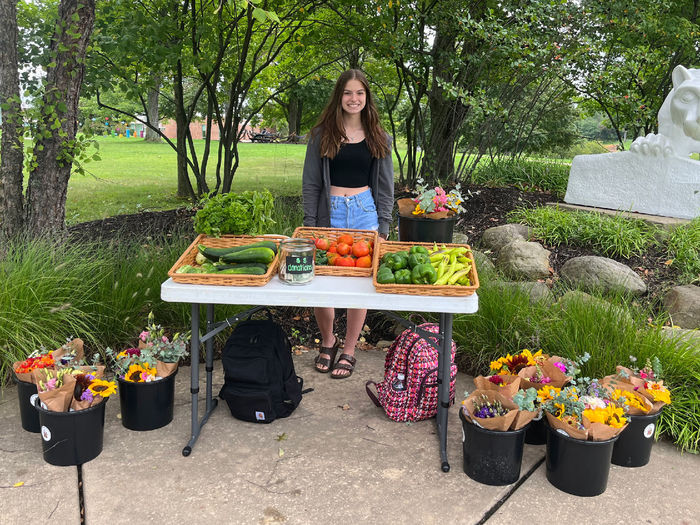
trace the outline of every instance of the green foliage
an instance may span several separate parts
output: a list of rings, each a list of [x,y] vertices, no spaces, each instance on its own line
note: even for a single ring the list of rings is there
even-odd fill
[[[587,141],[582,141],[574,145],[564,152],[562,156],[564,158],[572,158],[578,155],[608,153],[608,151],[600,142],[592,140],[585,140]]]
[[[700,281],[700,218],[696,218],[688,225],[675,228],[671,233],[668,239],[668,249],[669,257],[673,260],[672,266],[678,269],[681,275],[680,279],[685,282],[695,282]]]
[[[489,162],[481,162],[471,176],[472,183],[494,186],[507,186],[512,185],[524,190],[550,191],[562,199],[565,193],[568,181],[570,166],[566,163],[554,161],[519,159],[502,159]]]
[[[204,198],[201,202],[202,207],[197,213],[194,220],[194,227],[196,232],[216,236],[227,234],[239,235],[244,234],[255,235],[267,233],[274,224],[272,217],[274,206],[274,198],[269,191],[245,191],[239,194],[231,193],[220,194]]]
[[[609,216],[597,213],[563,211],[557,207],[539,207],[535,208],[519,208],[508,214],[508,220],[527,224],[532,227],[534,236],[547,244],[553,245],[568,244],[593,247],[606,256],[620,256],[626,258],[642,254],[655,243],[655,228],[640,220],[626,218],[621,215]]]

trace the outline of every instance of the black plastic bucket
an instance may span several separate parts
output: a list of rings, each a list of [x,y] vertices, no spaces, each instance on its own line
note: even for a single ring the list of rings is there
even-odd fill
[[[525,435],[525,443],[533,445],[542,445],[546,443],[546,437],[547,433],[544,414],[537,420],[532,420],[527,428]]]
[[[629,423],[627,427],[620,434],[613,448],[612,459],[612,463],[624,467],[638,467],[646,465],[649,461],[654,440],[654,434],[656,422],[662,412],[660,411],[654,414],[627,416]]]
[[[547,425],[546,468],[546,476],[549,482],[560,490],[574,495],[587,497],[600,495],[606,490],[613,447],[617,437],[604,441],[590,441],[572,438]]]
[[[33,400],[38,397],[38,392],[36,384],[20,380],[15,377],[17,384],[17,388],[20,414],[21,424],[22,428],[27,431],[37,433],[40,431],[40,427],[39,414],[33,404]]]
[[[64,412],[57,412],[46,410],[39,405],[40,401],[36,398],[35,409],[38,413],[41,427],[40,431],[42,439],[43,457],[47,463],[58,466],[81,465],[97,457],[103,449],[103,442],[106,399],[100,403],[84,410]]]
[[[457,215],[442,219],[431,219],[419,217],[407,217],[399,216],[398,222],[399,232],[399,241],[428,242],[437,242],[450,243],[452,242],[454,226],[458,218]]]
[[[466,419],[461,408],[459,412],[463,428],[463,452],[464,460],[463,464],[464,472],[472,479],[483,484],[500,486],[514,483],[519,479],[523,453],[525,432],[527,427],[514,431],[493,431],[482,428]]]
[[[126,381],[118,377],[122,425],[130,430],[143,431],[158,429],[170,423],[173,419],[174,403],[174,392],[176,371],[163,379],[150,382],[139,383]]]

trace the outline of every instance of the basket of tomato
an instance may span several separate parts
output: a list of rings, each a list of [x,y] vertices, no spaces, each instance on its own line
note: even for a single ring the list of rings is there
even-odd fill
[[[315,268],[315,275],[348,276],[371,277],[372,271],[374,251],[377,241],[377,232],[372,230],[326,228],[318,227],[299,227],[293,232],[293,237],[313,239],[316,247]]]

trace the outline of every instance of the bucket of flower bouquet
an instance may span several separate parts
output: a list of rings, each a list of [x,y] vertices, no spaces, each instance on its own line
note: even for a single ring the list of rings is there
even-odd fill
[[[490,378],[502,378],[510,383],[514,377],[520,378],[517,388],[525,390],[533,387],[538,393],[535,403],[535,416],[527,428],[525,435],[525,443],[536,445],[546,444],[546,429],[544,415],[539,406],[542,400],[548,396],[542,390],[551,387],[560,388],[567,384],[579,370],[576,362],[556,356],[550,357],[539,350],[533,354],[529,349],[525,349],[514,355],[509,354],[490,363],[491,371],[497,373]]]
[[[638,371],[635,367],[629,368],[617,366],[617,374],[604,377],[603,384],[610,390],[613,401],[624,409],[629,422],[628,426],[620,435],[613,448],[612,463],[624,467],[640,467],[646,465],[650,459],[657,421],[660,416],[663,407],[671,402],[670,393],[663,383],[661,365],[656,357],[652,360],[648,360],[645,367]]]
[[[460,412],[463,430],[463,470],[470,478],[483,484],[500,486],[513,483],[519,479],[523,452],[525,429],[535,413],[521,410],[518,404],[496,388],[477,389],[464,400]]]
[[[43,348],[32,353],[25,360],[13,363],[13,369],[18,387],[18,398],[22,428],[30,432],[38,433],[40,429],[39,414],[34,406],[34,401],[38,395],[34,374],[34,370],[49,369],[54,371],[56,362],[60,363],[69,359],[81,360],[83,356],[83,341],[79,339],[70,339],[62,347],[56,350],[46,352]]]
[[[399,199],[397,203],[399,210],[398,224],[400,241],[431,242],[437,242],[452,243],[454,226],[458,218],[458,213],[465,211],[461,204],[465,199],[460,192],[460,184],[448,193],[441,187],[429,188],[420,177],[417,181],[416,197]]]
[[[111,357],[118,377],[122,425],[130,430],[143,431],[158,429],[170,423],[174,415],[175,378],[177,373],[179,359],[187,355],[186,346],[187,338],[181,334],[175,334],[171,340],[164,335],[164,329],[159,325],[154,324],[152,312],[148,317],[148,328],[140,334],[138,346],[116,353],[110,348],[106,348],[107,355]]]
[[[623,411],[607,398],[605,389],[595,379],[587,386],[570,386],[553,393],[552,398],[542,405],[547,419],[548,429],[546,451],[546,476],[549,482],[558,489],[573,495],[589,497],[601,494],[606,491],[614,443],[628,423]]]
[[[81,465],[97,457],[103,449],[105,407],[108,397],[116,391],[116,383],[102,379],[103,366],[83,366],[74,368],[70,367],[54,370],[44,369],[37,372],[38,397],[34,401],[39,420],[42,440],[43,458],[47,463],[58,466]]]

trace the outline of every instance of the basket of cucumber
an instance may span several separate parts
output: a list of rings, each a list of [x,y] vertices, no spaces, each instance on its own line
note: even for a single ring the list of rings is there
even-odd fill
[[[238,286],[263,286],[277,273],[279,241],[288,237],[280,235],[246,236],[223,235],[219,237],[212,237],[201,233],[179,258],[167,274],[175,282],[187,284],[225,285]]]

